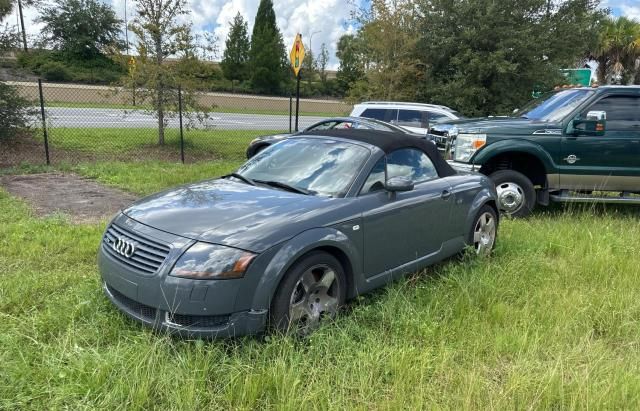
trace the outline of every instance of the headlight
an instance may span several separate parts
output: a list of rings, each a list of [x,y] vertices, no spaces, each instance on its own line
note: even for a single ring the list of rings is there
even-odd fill
[[[486,134],[459,134],[456,138],[455,144],[454,161],[468,162],[475,153],[486,144]]]
[[[170,275],[178,277],[197,279],[231,279],[243,277],[246,270],[256,254],[233,248],[203,243],[198,242],[191,246],[179,259],[172,270]]]

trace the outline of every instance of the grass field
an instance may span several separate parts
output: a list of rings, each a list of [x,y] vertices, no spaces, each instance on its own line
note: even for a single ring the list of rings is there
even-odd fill
[[[141,128],[53,128],[49,131],[49,142],[51,147],[97,157],[110,156],[118,158],[120,156],[132,156],[142,160],[167,156],[173,156],[178,159],[180,151],[180,140],[179,129],[165,129],[165,146],[157,146],[157,129]],[[188,130],[184,132],[185,151],[188,157],[194,157],[210,160],[215,159],[243,159],[250,141],[258,136],[273,134],[283,132],[282,130],[217,130]],[[39,140],[43,138],[38,135]]]
[[[25,204],[0,191],[0,409],[421,409],[635,409],[640,403],[640,227],[637,208],[555,208],[526,220],[503,222],[495,255],[489,259],[446,262],[352,302],[334,323],[327,324],[306,341],[284,336],[210,342],[182,340],[154,334],[121,316],[102,294],[96,266],[96,252],[106,221],[96,225],[71,225],[65,217],[35,218]],[[121,163],[74,167],[73,171],[144,195],[166,186],[224,173],[237,162],[183,166],[159,163],[126,165]]]

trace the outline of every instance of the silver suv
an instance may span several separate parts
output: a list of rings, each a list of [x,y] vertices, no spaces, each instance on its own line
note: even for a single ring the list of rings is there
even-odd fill
[[[371,118],[391,123],[404,128],[411,132],[423,135],[427,134],[431,125],[450,121],[460,119],[461,115],[455,111],[445,106],[418,103],[396,102],[364,102],[354,106],[351,116]]]

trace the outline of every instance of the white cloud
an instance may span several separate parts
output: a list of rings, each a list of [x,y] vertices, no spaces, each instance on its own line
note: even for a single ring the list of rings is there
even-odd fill
[[[634,19],[639,22],[640,22],[640,5],[632,6],[628,5],[624,5],[620,7],[622,13],[620,14],[629,18]]]
[[[299,31],[303,36],[303,40],[308,49],[311,41],[314,53],[318,53],[323,42],[327,45],[330,55],[330,68],[337,68],[338,62],[335,56],[337,40],[345,33],[353,30],[350,24],[351,7],[347,0],[274,0],[274,7],[277,18],[277,23],[282,33],[287,51],[291,46],[296,35]],[[190,7],[192,12],[189,18],[196,32],[211,31],[217,36],[220,55],[224,49],[224,43],[229,30],[229,24],[239,11],[249,23],[249,32],[251,32],[260,0],[190,0]],[[38,15],[38,10],[34,8],[26,8],[24,12],[28,35],[36,37],[41,29],[41,24],[34,23]],[[127,5],[127,14],[130,21],[135,11],[135,0],[110,0],[119,17],[124,19],[125,9],[125,1]],[[7,19],[12,25],[16,20],[16,14]]]

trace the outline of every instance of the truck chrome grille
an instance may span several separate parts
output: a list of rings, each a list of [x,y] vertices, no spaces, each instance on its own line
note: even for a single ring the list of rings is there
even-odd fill
[[[103,239],[103,250],[110,256],[122,264],[133,270],[147,274],[151,274],[156,273],[168,256],[170,249],[168,245],[133,232],[112,224],[107,230]],[[118,251],[116,247],[118,240],[134,246],[126,252]]]

